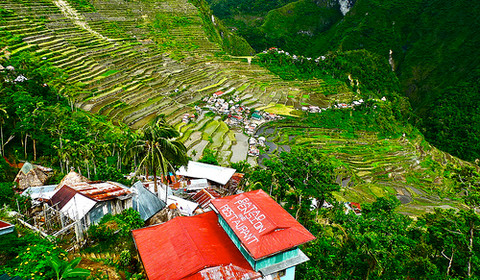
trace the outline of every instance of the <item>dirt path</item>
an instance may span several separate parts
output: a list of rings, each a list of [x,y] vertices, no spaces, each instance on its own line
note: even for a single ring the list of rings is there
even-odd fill
[[[63,0],[53,0],[54,4],[58,7],[67,18],[71,19],[74,23],[87,31],[95,36],[99,37],[106,40],[112,40],[91,29],[83,16],[78,13],[75,9],[71,7],[67,1]]]

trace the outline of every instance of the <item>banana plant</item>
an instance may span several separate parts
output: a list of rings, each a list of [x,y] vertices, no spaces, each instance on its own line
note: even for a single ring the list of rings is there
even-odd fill
[[[55,257],[49,260],[51,266],[54,270],[56,274],[56,280],[69,279],[83,279],[90,275],[90,270],[84,269],[75,267],[81,262],[81,258],[79,257],[69,262],[61,260]]]

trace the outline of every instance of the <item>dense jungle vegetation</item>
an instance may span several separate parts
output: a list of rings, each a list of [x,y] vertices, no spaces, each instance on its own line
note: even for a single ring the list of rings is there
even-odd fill
[[[263,6],[258,10],[253,10],[229,0],[210,1],[215,14],[224,20],[227,26],[235,27],[257,51],[262,51],[270,47],[278,47],[292,54],[309,56],[314,59],[332,52],[343,51],[364,50],[388,59],[391,50],[392,67],[400,82],[400,92],[409,98],[412,107],[417,118],[411,120],[423,133],[432,144],[451,154],[470,161],[480,158],[479,141],[478,87],[479,75],[478,66],[478,49],[479,37],[476,31],[480,28],[476,15],[480,13],[480,3],[469,1],[447,1],[443,0],[427,1],[420,0],[402,1],[390,1],[358,0],[344,17],[340,12],[338,3],[334,1],[323,1],[303,0],[287,3],[273,2],[267,6],[262,0],[249,2],[249,7]]]

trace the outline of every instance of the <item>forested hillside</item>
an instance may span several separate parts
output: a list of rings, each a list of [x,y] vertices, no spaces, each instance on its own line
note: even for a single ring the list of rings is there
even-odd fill
[[[256,14],[240,7],[233,9],[226,4],[218,4],[230,1],[212,1],[212,9],[225,19],[227,26],[236,26],[257,51],[274,46],[279,47],[291,53],[309,56],[313,58],[325,55],[332,51],[344,51],[364,49],[390,60],[392,67],[400,81],[402,93],[408,97],[416,115],[415,124],[433,144],[446,151],[467,160],[472,161],[480,157],[479,142],[478,85],[478,37],[479,23],[476,19],[480,13],[480,7],[477,2],[467,1],[446,1],[442,0],[428,1],[417,0],[405,1],[387,1],[357,0],[344,16],[340,13],[340,3],[351,5],[353,1],[297,1]],[[221,14],[224,8],[230,12]],[[313,22],[312,18],[319,21]]]

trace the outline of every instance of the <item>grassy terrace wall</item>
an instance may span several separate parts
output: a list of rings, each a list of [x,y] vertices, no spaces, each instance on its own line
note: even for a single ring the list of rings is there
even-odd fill
[[[246,59],[223,56],[221,46],[210,41],[198,10],[194,5],[185,0],[147,1],[105,1],[91,0],[91,6],[83,6],[72,0],[66,1],[41,0],[37,1],[15,0],[0,0],[0,7],[9,12],[0,22],[0,30],[22,38],[17,43],[8,46],[0,56],[25,50],[34,51],[38,56],[48,60],[55,66],[69,74],[68,83],[77,90],[76,103],[80,108],[110,117],[115,121],[122,121],[135,128],[141,127],[157,114],[165,114],[173,124],[179,123],[182,114],[193,111],[193,104],[202,98],[220,89],[240,96],[244,103],[252,107],[259,107],[274,103],[287,103],[289,92],[323,87],[322,81],[306,84],[283,81],[257,65],[247,65]],[[213,131],[210,136],[214,140],[212,148],[229,149],[231,133],[226,133],[224,123],[220,129]],[[185,141],[194,143],[198,141],[192,133],[188,132]]]
[[[455,181],[445,176],[445,167],[448,162],[460,166],[470,164],[437,149],[429,144],[419,135],[406,136],[394,138],[388,137],[380,137],[378,132],[357,131],[354,135],[345,130],[335,129],[292,126],[288,123],[270,123],[265,128],[267,141],[274,143],[268,152],[269,156],[276,154],[295,146],[314,147],[334,161],[337,167],[337,183],[342,186],[341,191],[336,193],[336,198],[340,201],[350,201],[357,202],[374,201],[379,197],[391,195],[396,195],[402,203],[399,211],[411,215],[418,215],[432,210],[436,207],[447,208],[460,208],[465,207],[462,199],[458,195],[458,191]]]

